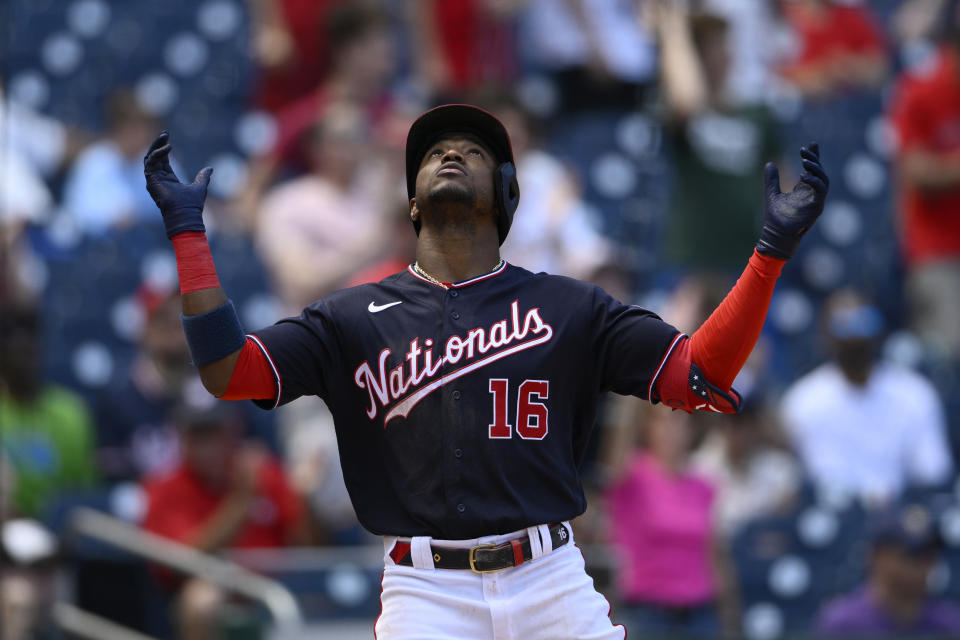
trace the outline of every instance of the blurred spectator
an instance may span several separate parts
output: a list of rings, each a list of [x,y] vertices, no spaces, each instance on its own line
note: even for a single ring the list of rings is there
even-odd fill
[[[284,458],[289,477],[296,490],[306,498],[311,518],[311,527],[316,544],[327,545],[354,545],[379,541],[360,526],[345,484],[337,443],[333,417],[324,402],[312,395],[278,409],[277,428],[282,437]]]
[[[322,120],[311,132],[308,145],[311,173],[276,186],[264,198],[258,218],[257,242],[259,251],[271,275],[281,301],[288,313],[298,313],[306,305],[343,286],[354,273],[377,257],[385,246],[389,229],[388,213],[391,209],[390,188],[396,185],[389,168],[371,149],[369,123],[361,110],[344,102],[328,109]]]
[[[720,631],[717,598],[733,592],[720,587],[727,581],[718,572],[718,548],[713,545],[711,514],[716,491],[708,481],[690,472],[687,467],[694,440],[694,418],[688,414],[658,406],[648,406],[633,398],[634,412],[624,413],[624,419],[614,422],[604,447],[607,479],[607,497],[610,538],[621,558],[618,582],[622,603],[620,613],[629,633],[663,635],[670,637],[711,635]],[[646,418],[640,429],[640,448],[634,447],[638,412]]]
[[[89,134],[40,112],[4,93],[4,77],[0,74],[0,122],[4,123],[0,151],[22,158],[32,171],[44,180],[51,181],[75,156],[89,141]],[[0,193],[4,195],[18,195]]]
[[[960,358],[960,272],[960,4],[950,17],[950,36],[939,51],[934,63],[925,74],[901,76],[891,112],[899,140],[896,163],[899,180],[902,239],[907,267],[907,290],[913,327],[936,354]]]
[[[389,106],[390,98],[387,90],[396,66],[391,16],[373,1],[340,2],[330,9],[326,22],[326,37],[330,63],[329,72],[321,84],[279,114],[278,150],[281,155],[291,154],[304,136],[322,117],[328,105],[344,102],[353,102],[370,110],[370,115],[380,114]]]
[[[19,302],[0,307],[0,636],[5,640],[28,640],[45,637],[49,631],[50,609],[56,594],[56,539],[36,519],[46,516],[46,511],[62,494],[82,491],[91,487],[96,481],[92,452],[92,431],[89,413],[81,398],[70,391],[44,381],[42,377],[43,360],[40,315],[35,307]]]
[[[764,106],[735,106],[724,92],[729,71],[728,26],[724,19],[710,14],[690,14],[678,4],[659,4],[652,14],[660,40],[663,81],[667,100],[667,131],[672,148],[675,172],[670,210],[666,223],[665,255],[670,263],[680,268],[712,268],[738,274],[756,242],[762,217],[759,177],[766,162],[775,159],[779,152],[775,121]]]
[[[137,220],[156,221],[156,207],[145,188],[142,159],[145,150],[156,134],[158,127],[156,119],[141,106],[133,90],[117,89],[110,94],[107,103],[107,131],[105,137],[80,153],[67,177],[63,197],[63,207],[83,231],[93,234],[101,234],[117,226],[127,225]]]
[[[384,224],[391,226],[386,235],[390,238],[389,244],[385,247],[381,259],[355,274],[347,283],[347,287],[357,286],[361,284],[378,282],[388,276],[404,270],[415,261],[416,253],[416,245],[417,237],[412,226],[409,213],[409,205],[405,202],[399,204],[388,216]]]
[[[901,52],[905,54],[909,62],[909,48],[918,45],[922,46],[931,42],[941,35],[940,31],[944,25],[949,24],[949,20],[946,12],[951,4],[951,0],[906,0],[898,6],[891,20],[891,31],[898,42],[905,50]]]
[[[879,516],[873,527],[866,583],[855,591],[826,604],[821,611],[816,624],[817,635],[841,638],[859,637],[882,638],[922,637],[955,638],[960,634],[960,608],[957,604],[931,597],[928,591],[929,577],[940,553],[941,544],[934,515],[924,506],[917,504],[906,504],[892,507]]]
[[[701,7],[703,11],[720,17],[727,22],[729,34],[727,45],[730,71],[727,75],[723,93],[732,104],[755,104],[765,101],[771,93],[771,69],[777,65],[784,54],[784,26],[774,4],[768,0],[703,0]]]
[[[42,178],[28,161],[14,147],[3,144],[0,148],[0,210],[0,222],[6,231],[4,238],[16,238],[22,226],[28,223],[39,223],[47,220],[53,205],[53,198]]]
[[[307,94],[318,85],[328,70],[329,54],[325,40],[326,19],[332,7],[338,4],[344,4],[344,0],[248,0],[251,18],[252,54],[260,69],[257,103],[260,107],[275,113]]]
[[[52,195],[44,182],[25,158],[19,154],[16,148],[0,143],[0,305],[21,297],[33,298],[39,294],[31,277],[31,268],[37,260],[24,240],[24,234],[28,227],[44,222],[48,219],[53,206]]]
[[[516,101],[502,94],[478,95],[474,103],[486,107],[504,123],[510,135],[522,197],[509,234],[501,247],[501,254],[507,261],[534,272],[544,272],[588,280],[598,269],[611,260],[612,245],[599,231],[601,224],[597,214],[583,200],[580,186],[566,167],[543,148],[538,139],[534,117]]]
[[[92,451],[93,432],[89,413],[82,399],[71,391],[45,382],[42,376],[43,358],[40,316],[34,307],[14,306],[0,310],[0,445],[9,461],[14,482],[12,494],[12,510],[17,516],[36,517],[62,492],[84,490],[96,482]]]
[[[528,0],[522,22],[526,56],[535,67],[550,74],[556,83],[559,94],[559,109],[563,112],[628,109],[637,106],[644,90],[654,81],[656,73],[656,52],[640,14],[640,3],[617,0],[592,0],[571,2],[567,0]]]
[[[12,462],[2,446],[0,449],[0,523],[14,516],[14,498],[16,491],[16,476],[14,471]]]
[[[180,402],[192,385],[202,388],[190,360],[180,321],[180,300],[177,290],[156,292],[145,284],[137,293],[145,318],[138,353],[118,384],[101,392],[96,404],[97,458],[102,476],[110,482],[137,481],[144,477],[170,470],[178,460],[177,432],[169,422],[169,411]]]
[[[394,79],[396,55],[391,15],[375,3],[368,1],[355,2],[341,2],[333,6],[327,15],[325,39],[329,56],[329,71],[320,84],[313,87],[308,93],[279,112],[277,116],[277,138],[273,149],[267,154],[252,159],[247,185],[236,204],[237,210],[252,222],[260,197],[278,176],[282,178],[312,170],[312,142],[310,133],[324,118],[331,105],[352,104],[362,111],[370,126],[377,128],[376,138],[381,144],[401,147],[407,122],[401,126],[393,120],[394,99],[388,87]]]
[[[831,360],[799,379],[785,393],[781,407],[783,423],[812,480],[820,487],[859,496],[870,501],[884,501],[897,497],[906,487],[937,485],[949,480],[953,466],[945,435],[945,417],[941,402],[930,382],[912,370],[877,359],[884,322],[878,310],[856,291],[844,290],[834,294],[826,301],[823,316]]]
[[[714,527],[718,535],[728,540],[747,522],[755,518],[783,512],[791,507],[799,492],[802,476],[800,465],[788,451],[774,429],[757,390],[749,395],[738,385],[744,399],[740,414],[716,416],[711,422],[711,429],[704,442],[693,455],[691,469],[711,481],[716,488],[713,516]]]
[[[413,49],[414,72],[434,102],[460,102],[463,95],[481,85],[508,86],[517,74],[517,58],[514,43],[514,20],[523,2],[519,0],[459,0],[455,2],[440,0],[415,0],[408,3],[407,21],[410,29],[409,41]]]
[[[0,623],[0,638],[7,640],[32,640],[55,637],[52,621],[52,608],[57,596],[57,539],[37,521],[29,519],[4,520],[0,517]]]
[[[236,416],[219,404],[212,409],[201,410],[183,406],[175,410],[173,418],[178,426],[183,460],[174,471],[146,483],[148,506],[143,525],[145,529],[207,553],[229,548],[281,547],[290,544],[305,544],[308,537],[300,499],[287,483],[279,463],[264,450],[241,439],[242,426]],[[227,598],[216,586],[197,578],[178,586],[177,619],[181,639],[186,640],[215,638],[216,619]]]
[[[74,136],[68,135],[68,129],[58,121],[44,116],[4,95],[3,79],[0,75],[0,121],[3,125],[0,131],[0,303],[25,296],[31,298],[39,295],[31,271],[37,260],[22,236],[29,226],[48,222],[54,207],[53,195],[46,182],[66,158]]]
[[[865,88],[878,89],[886,77],[888,70],[884,37],[878,21],[868,3],[827,0],[782,0],[784,14],[796,37],[795,57],[780,70],[784,77],[806,96],[826,96],[847,89]]]

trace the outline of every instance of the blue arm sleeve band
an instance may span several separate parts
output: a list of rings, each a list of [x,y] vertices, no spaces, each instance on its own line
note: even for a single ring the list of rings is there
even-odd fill
[[[181,315],[181,321],[191,357],[195,365],[199,367],[215,362],[242,348],[246,339],[232,301],[228,302],[206,313],[190,316]]]

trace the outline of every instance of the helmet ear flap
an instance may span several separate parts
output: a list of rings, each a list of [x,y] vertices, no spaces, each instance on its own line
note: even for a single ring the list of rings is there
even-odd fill
[[[503,243],[512,224],[513,218],[519,203],[519,187],[515,165],[511,162],[504,162],[495,170],[494,181],[496,203],[500,210],[500,215],[498,219],[498,227],[499,243]]]

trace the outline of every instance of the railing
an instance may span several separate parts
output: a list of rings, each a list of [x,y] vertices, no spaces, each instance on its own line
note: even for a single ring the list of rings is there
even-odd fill
[[[297,638],[303,626],[303,619],[298,605],[292,594],[279,583],[254,573],[236,564],[198,551],[192,548],[142,530],[123,521],[86,507],[78,507],[71,512],[68,527],[71,532],[106,543],[133,554],[185,574],[201,578],[223,589],[262,603],[273,617],[276,627],[274,638]],[[61,609],[64,619],[90,623],[103,622],[78,610]],[[125,636],[131,639],[144,636]]]
[[[59,602],[54,605],[53,616],[56,623],[59,627],[75,636],[92,640],[157,640],[152,637],[119,625],[109,620],[82,610],[68,603]]]

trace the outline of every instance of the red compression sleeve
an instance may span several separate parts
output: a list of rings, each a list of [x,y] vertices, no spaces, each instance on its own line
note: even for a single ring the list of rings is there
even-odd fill
[[[276,380],[273,369],[262,350],[248,337],[240,353],[225,392],[220,398],[226,400],[265,399],[272,399],[276,397]]]
[[[785,261],[765,255],[754,251],[745,270],[733,288],[702,326],[690,337],[691,359],[713,385],[723,390],[730,389],[732,383],[749,356],[761,333],[776,281]]]
[[[176,258],[181,294],[200,290],[220,287],[219,281],[205,233],[201,231],[190,231],[177,234],[171,239]]]

